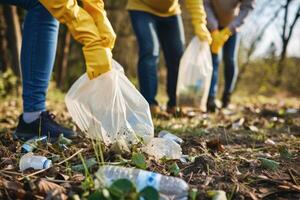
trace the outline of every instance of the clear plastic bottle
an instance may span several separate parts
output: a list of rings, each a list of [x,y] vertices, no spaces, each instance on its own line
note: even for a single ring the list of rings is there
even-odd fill
[[[142,151],[153,157],[157,160],[159,160],[163,158],[170,159],[180,159],[182,155],[182,150],[179,144],[172,140],[167,139],[163,138],[154,138],[150,140],[150,141],[146,146],[142,147]]]
[[[41,142],[46,143],[47,141],[47,136],[43,136],[41,137],[33,137],[32,139],[28,140],[22,145],[22,149],[21,151],[22,153],[26,153],[34,151],[37,147],[38,146],[38,142]]]
[[[21,157],[19,165],[21,171],[23,171],[27,169],[32,168],[36,170],[42,169],[46,169],[52,166],[52,161],[43,156],[36,156],[31,152],[30,152]]]
[[[179,137],[173,134],[168,131],[164,130],[163,130],[159,132],[158,136],[159,138],[163,138],[171,140],[179,144],[182,144],[183,142],[183,140]]]
[[[140,190],[147,186],[151,186],[157,189],[162,197],[168,197],[168,199],[180,200],[184,200],[188,199],[188,195],[189,187],[187,183],[183,180],[179,178],[169,176],[165,176],[160,174],[148,171],[132,168],[128,168],[116,166],[111,166],[107,165],[99,168],[99,169],[95,175],[102,185],[108,186],[115,180],[126,178],[133,182],[136,186],[138,190]]]

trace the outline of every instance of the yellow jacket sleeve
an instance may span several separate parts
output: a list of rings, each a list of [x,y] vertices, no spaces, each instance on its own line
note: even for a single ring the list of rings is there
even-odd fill
[[[79,41],[83,46],[83,53],[86,61],[87,73],[90,79],[95,77],[110,70],[111,66],[112,57],[111,50],[103,45],[99,31],[92,17],[83,9],[79,7],[76,0],[57,0],[53,1],[47,0],[39,0],[52,15],[60,22],[67,25],[67,26],[75,40]]]
[[[185,0],[185,5],[191,16],[192,22],[193,25],[195,30],[195,34],[199,37],[200,40],[204,40],[209,42],[210,44],[212,40],[211,37],[211,36],[206,26],[206,14],[204,9],[203,2],[202,0]]]
[[[104,5],[103,0],[83,0],[83,8],[91,15],[95,22],[101,37],[101,42],[104,47],[111,48],[111,50],[114,46],[116,35],[106,15],[106,13],[104,9]]]

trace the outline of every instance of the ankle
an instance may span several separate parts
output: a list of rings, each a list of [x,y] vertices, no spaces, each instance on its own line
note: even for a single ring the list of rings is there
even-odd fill
[[[37,111],[33,112],[24,112],[23,115],[23,119],[25,123],[30,123],[34,121],[39,118],[42,112],[43,111]]]

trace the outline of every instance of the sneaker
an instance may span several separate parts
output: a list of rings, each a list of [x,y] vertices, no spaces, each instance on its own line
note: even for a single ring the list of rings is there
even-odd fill
[[[228,93],[224,94],[223,93],[222,102],[222,108],[224,108],[228,107],[228,106],[230,102],[230,96],[232,96]]]
[[[41,113],[40,117],[34,121],[30,123],[26,123],[23,119],[23,115],[20,115],[19,119],[19,123],[14,133],[14,138],[26,141],[36,136],[47,136],[51,140],[49,141],[54,141],[58,138],[60,134],[62,134],[67,138],[75,138],[77,135],[77,133],[72,131],[72,130],[61,126],[53,119],[55,119],[55,115],[50,113],[47,111]]]
[[[211,96],[209,98],[208,96],[207,105],[207,112],[215,112],[217,108],[217,106],[215,102],[215,98]]]
[[[158,105],[150,105],[150,109],[152,116],[153,117],[155,118],[168,119],[170,118],[170,115],[166,112],[162,110],[161,109]]]

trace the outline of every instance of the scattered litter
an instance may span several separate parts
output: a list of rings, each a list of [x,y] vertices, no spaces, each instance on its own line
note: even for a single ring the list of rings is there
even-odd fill
[[[129,168],[114,166],[110,166],[106,165],[99,168],[95,175],[96,177],[95,183],[98,182],[98,185],[103,185],[107,187],[111,185],[114,180],[123,179],[128,179],[134,183],[139,191],[148,186],[154,187],[160,194],[161,197],[162,195],[169,198],[167,199],[173,199],[188,200],[188,195],[189,187],[187,183],[183,180],[179,178],[167,176],[152,172],[133,168]]]
[[[52,161],[43,156],[36,156],[31,152],[29,152],[21,157],[19,165],[21,171],[23,171],[27,169],[32,168],[36,170],[42,169],[46,169],[52,166]]]
[[[211,198],[213,200],[227,200],[227,199],[225,191],[219,190],[213,190],[211,191],[207,191],[207,196]]]
[[[242,128],[243,124],[244,126],[245,118],[241,118],[232,124],[232,128],[233,130],[237,130],[241,128]]]
[[[163,158],[168,159],[180,159],[182,155],[182,150],[180,146],[180,145],[175,142],[174,141],[163,138],[153,138],[146,146],[142,147],[142,151],[146,153],[150,156],[152,156],[157,160],[159,160]]]
[[[47,136],[37,137],[38,136],[31,138],[33,139],[28,140],[23,144],[21,148],[21,152],[24,153],[33,152],[37,147],[39,142],[46,143],[47,141]]]
[[[298,113],[298,109],[293,108],[289,108],[286,110],[286,114],[294,114]]]
[[[277,144],[273,141],[274,140],[268,139],[264,142],[266,143],[264,144],[273,145],[273,146]]]
[[[179,144],[179,145],[183,143],[183,140],[179,137],[173,134],[168,131],[164,130],[163,130],[159,132],[158,136],[159,138],[163,138],[166,139],[171,140]]]

